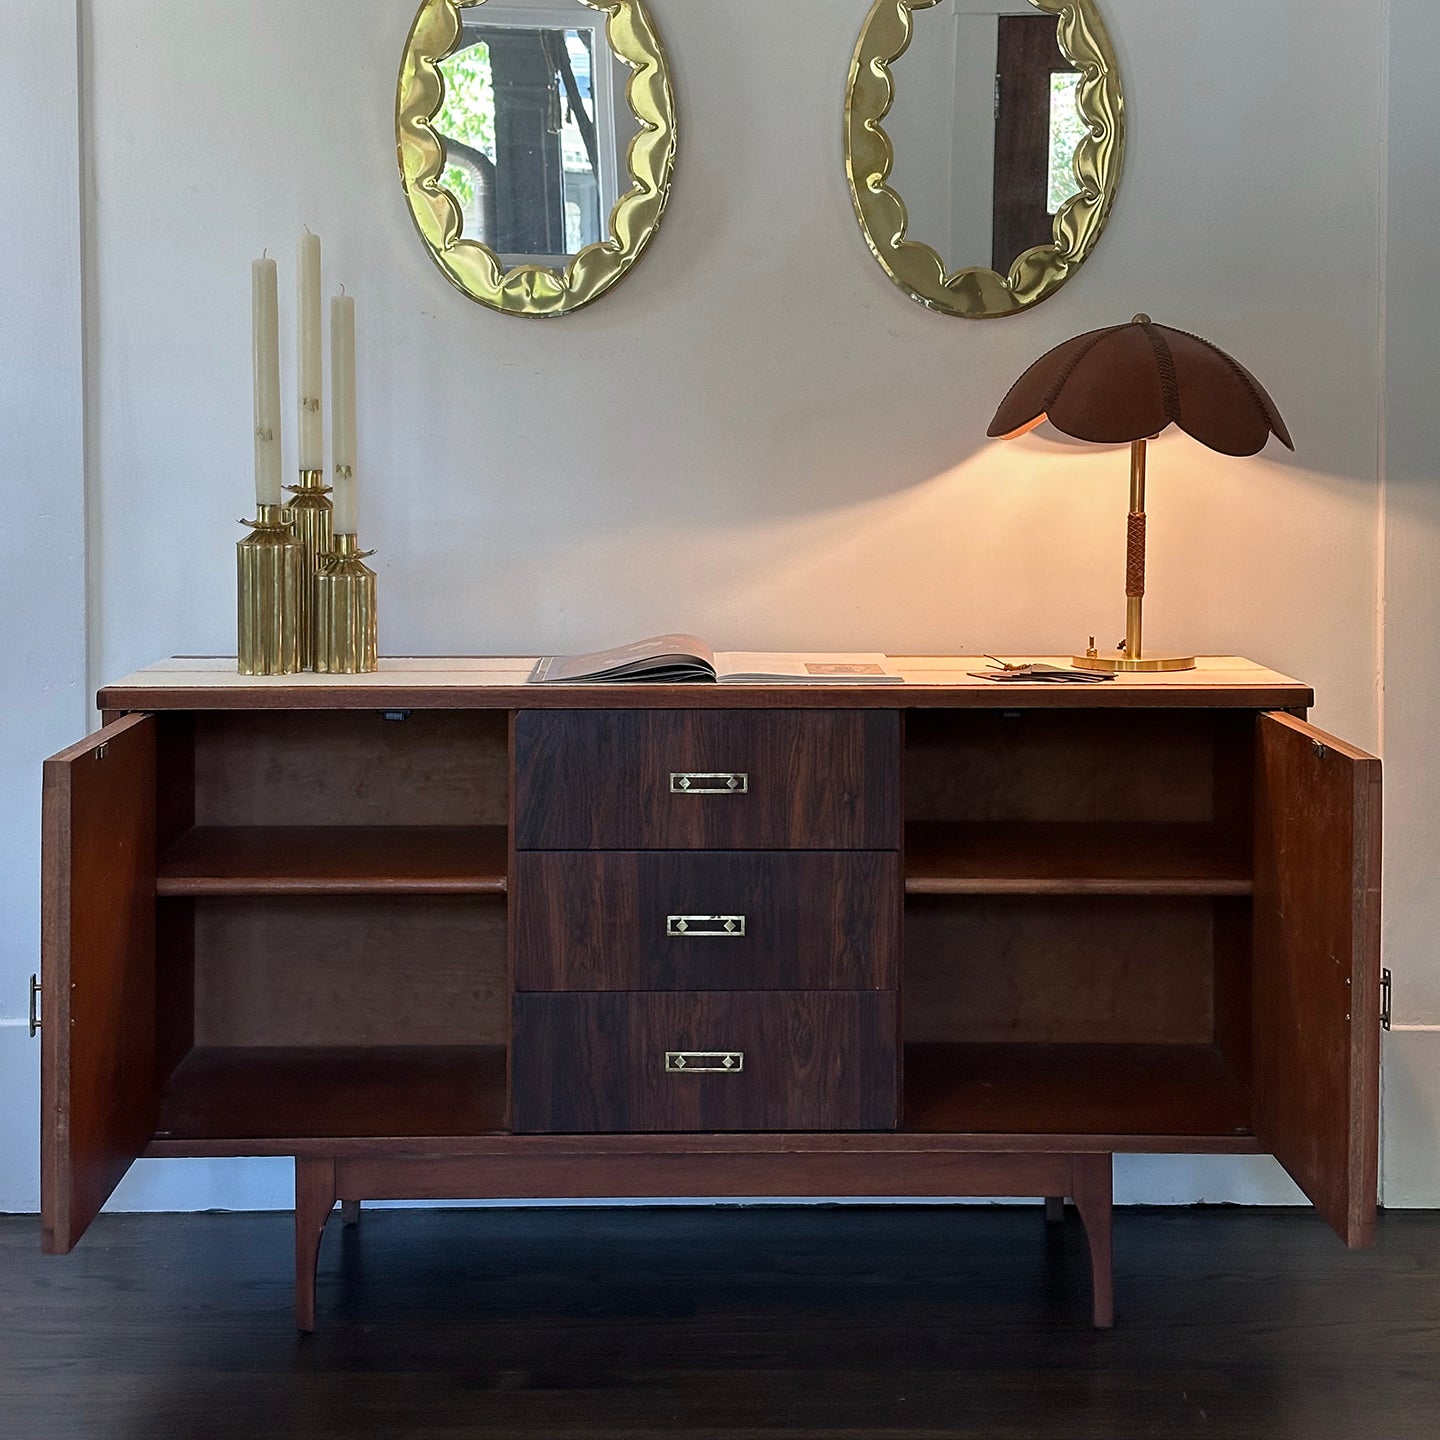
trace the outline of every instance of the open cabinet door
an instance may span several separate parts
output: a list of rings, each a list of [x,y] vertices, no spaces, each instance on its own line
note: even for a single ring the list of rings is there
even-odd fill
[[[1261,715],[1257,735],[1254,954],[1254,1131],[1350,1247],[1368,1246],[1374,1242],[1378,1161],[1380,925],[1381,762],[1287,714]]]
[[[156,724],[152,717],[131,715],[44,762],[42,894],[42,1134],[41,1197],[45,1252],[64,1253],[74,1246],[154,1132],[157,1102],[155,1051],[155,816]]]

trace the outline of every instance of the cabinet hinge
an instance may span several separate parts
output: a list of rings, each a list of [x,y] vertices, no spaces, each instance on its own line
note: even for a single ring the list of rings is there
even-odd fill
[[[1388,968],[1384,968],[1381,975],[1380,998],[1380,1020],[1382,1029],[1389,1032],[1392,1027],[1392,973]]]

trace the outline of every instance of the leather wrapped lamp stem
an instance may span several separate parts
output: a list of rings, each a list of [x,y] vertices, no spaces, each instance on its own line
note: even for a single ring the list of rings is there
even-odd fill
[[[1127,602],[1126,633],[1123,648],[1112,655],[1087,655],[1071,657],[1077,668],[1114,673],[1151,673],[1194,669],[1195,657],[1145,657],[1143,647],[1143,602],[1145,591],[1147,517],[1145,513],[1148,439],[1132,441],[1130,505],[1127,526],[1126,592]]]

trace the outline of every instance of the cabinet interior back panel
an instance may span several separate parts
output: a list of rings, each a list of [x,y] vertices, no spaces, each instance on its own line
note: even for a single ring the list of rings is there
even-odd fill
[[[1004,1042],[1124,1044],[1209,1044],[1215,1040],[1215,908],[1207,900],[1068,897],[969,898],[913,897],[907,902],[903,983],[905,1042]]]
[[[1253,757],[1253,714],[1208,711],[1027,711],[914,712],[906,718],[906,820],[914,822],[1065,822],[1214,823],[1247,831]]]
[[[503,900],[428,897],[418,900],[379,898],[309,899],[223,899],[195,901],[194,1043],[199,1046],[503,1045],[507,1032],[504,904]]]
[[[194,822],[201,826],[270,825],[461,825],[506,824],[508,815],[508,717],[504,712],[416,711],[403,720],[385,720],[380,711],[197,713],[194,717]]]

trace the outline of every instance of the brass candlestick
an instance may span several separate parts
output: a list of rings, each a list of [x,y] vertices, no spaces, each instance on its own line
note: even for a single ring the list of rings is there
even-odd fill
[[[237,544],[237,640],[239,674],[268,675],[296,673],[301,667],[301,612],[308,581],[304,546],[294,537],[286,507],[259,503],[255,520],[241,520],[252,532]]]
[[[331,551],[324,557],[315,581],[315,671],[326,673],[363,673],[377,671],[376,573],[362,562],[375,551],[360,551],[355,534],[335,534]]]
[[[305,549],[307,582],[304,587],[300,628],[301,669],[315,669],[316,640],[315,611],[315,580],[333,546],[331,490],[324,483],[324,472],[319,469],[300,469],[297,486],[289,487],[293,498],[289,507],[293,520],[293,533]]]

